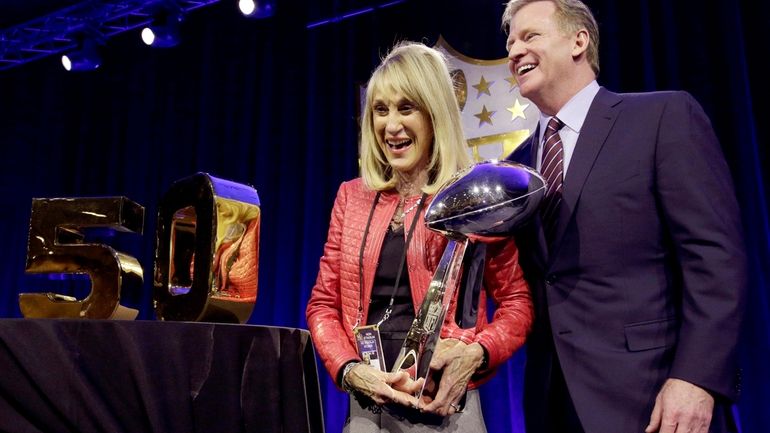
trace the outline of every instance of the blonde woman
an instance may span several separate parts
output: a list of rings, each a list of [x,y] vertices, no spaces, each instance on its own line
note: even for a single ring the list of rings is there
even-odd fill
[[[389,373],[408,330],[425,295],[447,241],[444,237],[427,229],[423,221],[425,207],[439,188],[458,170],[470,164],[461,127],[460,114],[448,68],[441,53],[422,44],[406,42],[395,46],[373,73],[368,85],[361,123],[361,177],[342,184],[337,194],[318,277],[307,308],[308,324],[319,355],[336,383],[354,397],[350,399],[350,413],[344,431],[357,432],[486,431],[476,388],[523,343],[532,321],[532,305],[529,291],[518,265],[518,253],[512,240],[488,246],[478,322],[474,328],[461,329],[454,322],[454,302],[450,307],[431,366],[444,372],[434,401],[418,401],[412,396],[418,385],[405,372]],[[485,308],[488,295],[498,304],[492,321],[488,323]],[[378,334],[381,344],[372,344]]]

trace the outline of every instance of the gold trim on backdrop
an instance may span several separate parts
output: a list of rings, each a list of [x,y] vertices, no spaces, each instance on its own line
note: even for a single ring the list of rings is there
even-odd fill
[[[484,60],[472,58],[465,55],[461,53],[451,46],[443,37],[443,35],[439,35],[438,41],[436,43],[435,47],[443,47],[444,49],[455,57],[464,61],[471,64],[492,66],[495,65],[507,64],[508,60],[507,58],[503,58],[492,60]]]
[[[467,140],[468,147],[474,147],[501,142],[506,146],[512,146],[510,150],[513,150],[531,134],[531,131],[527,129],[521,129],[523,130],[518,130],[507,133],[493,135],[480,137]]]
[[[527,128],[506,133],[480,137],[467,140],[468,147],[472,149],[472,156],[475,162],[480,162],[485,158],[482,158],[478,149],[481,146],[500,143],[502,144],[502,153],[499,158],[504,158],[515,150],[531,133]]]

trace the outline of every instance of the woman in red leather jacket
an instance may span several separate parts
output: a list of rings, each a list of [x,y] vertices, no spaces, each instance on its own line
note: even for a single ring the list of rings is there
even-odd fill
[[[307,321],[318,353],[337,385],[354,395],[345,432],[384,431],[486,431],[476,388],[523,344],[531,325],[533,312],[530,293],[518,264],[518,254],[512,239],[488,245],[476,328],[462,329],[453,321],[456,301],[450,305],[430,367],[443,371],[434,401],[417,401],[413,394],[419,385],[405,372],[389,373],[428,287],[448,240],[425,227],[423,220],[426,205],[437,191],[456,171],[470,164],[462,129],[459,109],[445,60],[439,52],[416,42],[398,44],[375,70],[368,84],[361,122],[361,177],[342,184],[337,194],[320,268],[307,308]],[[353,330],[379,323],[382,352],[372,364],[370,355],[360,356]],[[497,304],[492,321],[488,323],[485,308],[487,295]],[[467,388],[464,411],[459,404]]]

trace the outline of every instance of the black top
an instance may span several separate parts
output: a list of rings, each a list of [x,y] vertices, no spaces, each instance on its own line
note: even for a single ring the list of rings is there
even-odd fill
[[[406,245],[403,227],[395,231],[390,228],[384,239],[379,262],[375,275],[373,286],[371,302],[368,314],[367,325],[375,324],[381,320],[384,315],[394,291],[394,287],[398,271]],[[383,348],[384,361],[388,372],[392,368],[414,319],[415,315],[406,263],[404,263],[399,284],[395,291],[393,310],[389,318],[380,326],[380,331]]]

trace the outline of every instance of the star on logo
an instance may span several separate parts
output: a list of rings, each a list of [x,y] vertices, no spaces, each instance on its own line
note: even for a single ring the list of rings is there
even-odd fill
[[[484,123],[489,123],[487,124],[492,125],[492,121],[491,118],[495,113],[495,111],[488,111],[485,105],[483,105],[482,112],[477,114],[474,114],[475,117],[479,118],[479,125],[477,126],[481,127]]]
[[[472,86],[473,87],[477,90],[477,98],[481,96],[482,92],[488,95],[489,96],[491,96],[489,89],[494,82],[495,81],[487,82],[485,79],[483,75],[482,75],[480,80],[479,83]]]
[[[513,106],[506,109],[511,113],[512,117],[510,118],[512,123],[517,117],[521,117],[522,119],[526,119],[525,111],[530,104],[521,105],[517,97]]]
[[[504,79],[510,84],[510,88],[509,91],[513,90],[518,84],[516,78],[512,75],[509,77]]]

